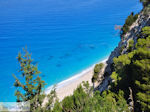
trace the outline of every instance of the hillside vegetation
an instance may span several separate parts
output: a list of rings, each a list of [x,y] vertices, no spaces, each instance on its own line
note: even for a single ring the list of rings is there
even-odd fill
[[[126,100],[129,97],[130,93],[129,88],[131,88],[133,92],[132,93],[135,111],[142,111],[142,110],[147,112],[150,111],[150,27],[144,27],[142,30],[142,36],[143,34],[145,38],[139,38],[137,44],[131,48],[131,46],[129,46],[131,50],[129,50],[127,54],[120,55],[119,57],[115,58],[114,59],[114,69],[115,69],[111,76],[115,81],[111,84],[112,86],[111,90],[115,92],[119,91],[120,89],[124,91]]]
[[[125,23],[121,29],[121,36],[125,34],[129,31],[130,26],[137,20],[138,16],[138,14],[133,15],[135,14],[132,12],[127,18],[125,22]]]
[[[20,65],[24,67],[20,70],[27,72],[22,72],[26,78],[26,84],[29,86],[23,85],[21,85],[17,78],[14,86],[25,88],[25,94],[20,94],[17,89],[17,95],[16,93],[17,98],[21,98],[23,100],[21,101],[26,101],[30,100],[31,104],[31,111],[48,112],[123,112],[123,111],[127,112],[131,110],[135,110],[137,112],[143,111],[148,112],[150,111],[150,55],[150,27],[144,27],[141,33],[145,37],[143,38],[139,38],[138,41],[135,46],[129,46],[134,48],[130,49],[127,54],[120,55],[119,57],[115,58],[114,59],[114,70],[111,76],[113,80],[111,84],[110,90],[106,90],[101,93],[98,90],[93,92],[93,88],[89,86],[88,82],[84,82],[74,91],[73,95],[65,97],[61,102],[58,101],[56,93],[55,88],[51,91],[51,93],[47,96],[48,101],[46,105],[42,107],[42,102],[43,102],[45,97],[46,97],[44,94],[39,94],[39,87],[41,85],[45,83],[42,80],[36,79],[34,81],[38,82],[39,86],[34,86],[32,85],[35,85],[27,82],[30,78],[30,82],[33,77],[34,77],[33,72],[38,73],[36,68],[31,64],[31,67],[28,59],[31,59],[29,55],[25,54],[25,56],[22,56],[27,58],[27,60],[23,59],[19,53],[18,60],[22,60],[27,64]],[[100,64],[101,65],[96,65],[95,69],[95,73],[99,72],[99,69],[100,71],[102,65]],[[34,92],[38,94],[36,94],[32,94],[34,90]],[[130,105],[130,102],[134,103],[132,104],[134,105]],[[133,98],[129,99],[129,97],[130,96]],[[16,101],[20,101],[22,100],[18,100]],[[29,88],[26,87],[31,87]],[[36,88],[35,90],[33,89]]]
[[[78,86],[78,88],[74,91],[72,95],[65,97],[61,102],[57,97],[55,86],[52,90],[48,95],[44,95],[43,91],[45,83],[41,78],[37,66],[33,64],[33,60],[32,60],[30,55],[25,48],[24,53],[18,53],[18,60],[20,64],[20,69],[19,71],[21,75],[21,80],[14,75],[15,81],[14,86],[16,87],[16,91],[15,95],[18,102],[26,101],[30,102],[30,111],[33,112],[143,112],[150,112],[150,26],[144,26],[138,35],[138,38],[134,38],[128,41],[129,45],[125,53],[120,53],[120,55],[114,58],[111,67],[111,71],[112,71],[110,75],[112,80],[109,85],[109,89],[101,92],[92,87],[90,87],[88,82],[84,82]],[[139,16],[132,13],[127,19],[122,29],[122,33],[123,35],[130,31],[130,27],[136,20]],[[92,81],[93,83],[98,80],[100,72],[104,64],[97,64],[95,67],[93,76]],[[140,0],[145,8],[149,7],[150,0]],[[124,50],[124,46],[121,46],[121,51]],[[47,101],[44,105],[43,103],[46,98]]]

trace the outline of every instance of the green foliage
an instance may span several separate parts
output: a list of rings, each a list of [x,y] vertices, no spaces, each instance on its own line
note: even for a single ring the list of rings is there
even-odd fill
[[[150,0],[140,0],[140,3],[141,1],[144,7],[145,7],[149,5],[150,1]]]
[[[121,45],[120,54],[120,56],[125,47],[125,45],[123,45],[122,47]]]
[[[99,91],[96,91],[92,96],[91,91],[91,90],[88,86],[87,88],[88,83],[86,82],[85,84],[85,82],[77,88],[71,96],[67,96],[59,105],[62,110],[58,111],[59,112],[113,112],[121,112],[125,111],[128,112],[128,106],[125,99],[123,97],[123,92],[121,91],[118,92],[118,94],[112,93],[114,92],[106,91],[105,91],[101,96]],[[85,85],[86,83],[86,87]],[[62,108],[61,106],[62,104]]]
[[[56,101],[54,105],[54,107],[52,111],[53,112],[62,112],[63,110],[59,101]]]
[[[149,26],[147,26],[142,29],[142,34],[146,35],[146,36],[150,35],[150,30]]]
[[[23,55],[19,53],[18,58],[20,65],[20,69],[19,71],[24,80],[24,81],[20,80],[14,75],[15,80],[14,86],[18,88],[15,94],[17,97],[17,101],[30,101],[31,105],[31,111],[36,112],[129,112],[127,101],[130,95],[129,88],[131,88],[133,93],[132,94],[134,102],[134,111],[141,111],[150,112],[150,27],[146,27],[142,29],[142,35],[144,35],[144,38],[138,40],[135,46],[133,40],[129,41],[129,46],[127,54],[120,55],[119,57],[114,58],[114,71],[111,76],[113,80],[110,90],[106,90],[100,94],[100,91],[95,91],[90,87],[88,82],[84,82],[78,86],[78,88],[74,91],[72,95],[65,97],[60,103],[58,100],[56,95],[56,91],[55,86],[52,90],[49,95],[42,94],[42,90],[45,84],[45,82],[38,76],[40,72],[38,71],[37,66],[33,65],[32,62],[31,55],[25,49],[25,54]],[[97,81],[98,75],[103,67],[103,64],[97,64],[94,69],[94,74],[91,82]],[[46,97],[48,102],[44,105],[41,105]]]
[[[47,101],[43,106],[43,108],[42,106],[40,111],[47,112],[58,112],[53,110],[61,110],[60,106],[56,93],[56,86],[54,86],[49,94],[44,98],[48,99],[45,101]],[[37,110],[36,109],[36,111],[37,111]]]
[[[83,112],[85,110],[89,100],[90,96],[90,95],[89,91],[87,91],[89,87],[86,86],[88,85],[84,83],[83,86],[81,85],[75,90],[72,96],[69,96],[65,98],[62,102],[62,105],[64,112],[70,112],[68,111],[77,112]],[[86,89],[86,90],[84,89],[85,87]]]
[[[99,73],[103,66],[103,63],[99,63],[101,64],[96,64],[94,69],[94,73]]]
[[[150,0],[140,0],[140,1],[143,5],[143,10],[142,11],[144,16],[145,14],[147,16],[149,14],[150,8]]]
[[[102,95],[102,99],[101,103],[103,103],[101,105],[105,106],[101,108],[102,110],[100,111],[104,112],[102,111],[111,112],[121,112],[126,111],[124,112],[129,112],[127,103],[126,102],[126,101],[123,96],[124,96],[124,95],[123,91],[120,91],[116,94],[112,92],[108,91],[105,91]]]
[[[114,71],[111,75],[112,80],[113,78],[114,84],[113,82],[114,86],[116,86],[118,85],[118,81],[122,80],[121,79],[121,77],[115,72]]]
[[[133,15],[135,14],[132,12],[127,18],[124,25],[123,26],[121,30],[121,35],[122,35],[126,34],[129,30],[130,26],[137,20],[138,16],[138,14]]]
[[[133,95],[135,100],[135,110],[138,111],[150,111],[150,27],[146,27],[142,29],[142,34],[145,35],[145,38],[140,39],[139,38],[137,43],[135,46],[135,50],[128,50],[129,53],[128,54],[124,54],[118,57],[119,58],[114,58],[114,62],[115,70],[111,76],[115,81],[112,89],[116,91],[117,90],[122,89],[126,94],[127,97],[129,95],[128,90],[129,87],[131,87],[134,92],[133,91]],[[131,41],[131,44],[129,41],[129,48],[133,48],[134,47],[133,43],[135,42]]]
[[[20,75],[22,79],[19,80],[15,75],[13,75],[15,79],[15,81],[14,85],[17,89],[15,93],[15,95],[17,98],[17,102],[30,101],[31,105],[31,110],[39,107],[38,106],[38,105],[42,105],[42,101],[44,97],[44,95],[41,95],[42,89],[44,88],[45,82],[41,80],[41,79],[40,75],[39,77],[40,71],[38,71],[37,65],[34,65],[32,64],[33,60],[31,59],[31,55],[29,53],[26,49],[22,50],[24,51],[24,55],[23,55],[20,53],[19,53],[17,58],[20,65],[20,70],[18,71],[22,74]]]
[[[17,89],[16,93],[15,94],[17,97],[17,101],[21,102],[22,101],[29,101],[30,103],[30,111],[33,112],[109,112],[114,111],[121,112],[128,109],[127,104],[122,95],[121,96],[113,93],[109,91],[102,95],[102,97],[98,91],[93,94],[93,89],[90,87],[88,82],[84,82],[80,85],[78,87],[71,96],[66,96],[68,97],[64,98],[60,103],[56,95],[56,91],[55,87],[51,90],[50,94],[46,95],[42,93],[43,88],[45,84],[41,79],[39,76],[39,72],[37,68],[37,66],[33,65],[32,62],[31,55],[27,52],[26,48],[24,51],[25,53],[23,56],[20,52],[17,58],[20,64],[20,68],[19,72],[20,72],[22,76],[20,80],[14,75],[15,81],[14,85]],[[101,68],[102,68],[103,64],[98,64],[95,69],[95,73],[99,73]],[[47,99],[47,103],[43,104],[44,99]]]
[[[93,83],[97,81],[98,80],[99,72],[100,74],[102,67],[103,69],[104,64],[102,63],[98,64],[96,64],[94,70],[94,74],[92,78],[92,81]]]
[[[127,51],[127,52],[131,52],[134,48],[134,40],[130,39],[132,40],[129,40],[129,45]]]

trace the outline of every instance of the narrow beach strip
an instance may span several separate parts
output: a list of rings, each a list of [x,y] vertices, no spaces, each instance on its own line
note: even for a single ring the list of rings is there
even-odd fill
[[[91,87],[92,85],[92,84],[91,80],[93,75],[94,69],[95,64],[90,67],[84,70],[78,74],[74,75],[73,77],[69,78],[68,79],[61,82],[57,84],[56,89],[57,96],[61,102],[61,100],[62,100],[67,96],[72,95],[74,90],[84,81],[88,81]],[[49,87],[45,90],[46,95],[47,94],[49,94],[53,86],[51,86]],[[99,62],[99,63],[103,63],[106,64],[106,62],[108,59],[109,58],[105,58],[105,59]]]

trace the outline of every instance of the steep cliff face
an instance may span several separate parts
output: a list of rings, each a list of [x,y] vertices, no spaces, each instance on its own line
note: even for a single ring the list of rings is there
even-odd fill
[[[128,49],[129,43],[130,40],[134,40],[134,45],[136,44],[138,37],[143,27],[148,26],[150,26],[150,13],[146,13],[146,15],[144,10],[142,10],[139,14],[139,15],[136,21],[130,26],[129,31],[125,34],[121,36],[121,40],[118,45],[114,50],[115,51],[112,51],[107,61],[107,67],[105,69],[105,78],[103,80],[96,89],[97,89],[102,92],[103,91],[106,89],[108,89],[109,82],[111,81],[110,74],[111,76],[112,70],[113,58],[116,57],[117,57],[123,54],[126,54]]]
[[[121,37],[121,40],[118,45],[110,55],[108,59],[107,64],[108,64],[106,72],[107,71],[109,73],[111,73],[111,65],[113,62],[113,58],[116,57],[117,57],[122,54],[126,54],[127,52],[128,47],[129,43],[129,40],[133,39],[134,40],[134,44],[136,44],[139,33],[140,35],[141,29],[145,26],[150,26],[150,13],[144,14],[144,11],[140,11],[142,12],[140,13],[137,20],[131,25],[129,30],[126,34]]]

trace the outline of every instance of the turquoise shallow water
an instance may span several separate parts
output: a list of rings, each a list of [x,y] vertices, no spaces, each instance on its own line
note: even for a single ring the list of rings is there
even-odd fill
[[[32,56],[39,65],[39,70],[45,75],[41,75],[44,80],[46,81],[47,85],[46,87],[59,82],[68,78],[90,66],[95,63],[107,57],[110,53],[117,45],[120,39],[118,33],[114,29],[115,24],[119,25],[123,25],[125,18],[129,15],[131,11],[138,12],[142,7],[138,0],[68,0],[4,0],[0,0],[0,101],[15,101],[14,93],[15,89],[13,85],[14,80],[12,76],[13,73],[18,76],[17,69],[18,71],[18,65],[16,57],[18,53],[23,47],[27,46],[29,51],[32,52]]]

